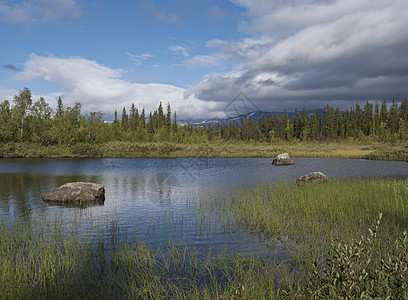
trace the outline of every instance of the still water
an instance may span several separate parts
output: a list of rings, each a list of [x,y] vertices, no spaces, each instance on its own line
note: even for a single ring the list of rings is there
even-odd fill
[[[272,166],[270,158],[224,158],[202,159],[187,158],[181,159],[114,159],[0,159],[0,218],[26,220],[59,215],[69,222],[77,222],[85,227],[90,221],[103,223],[113,218],[117,221],[118,227],[129,235],[144,240],[153,245],[169,241],[181,243],[190,243],[199,247],[208,247],[212,249],[222,249],[226,247],[244,253],[252,254],[263,253],[271,248],[271,242],[242,230],[227,231],[219,229],[215,223],[209,228],[202,228],[196,223],[194,214],[188,213],[187,204],[195,201],[193,195],[200,189],[221,189],[225,191],[231,191],[241,186],[252,186],[264,183],[274,183],[282,181],[293,181],[300,176],[319,170],[331,178],[360,177],[382,178],[386,177],[408,179],[408,162],[393,162],[343,159],[295,158],[296,164],[291,166]],[[75,181],[87,181],[104,184],[106,192],[104,205],[85,208],[71,208],[46,205],[41,198],[42,194],[52,190],[65,183]],[[273,248],[279,247],[275,243]]]

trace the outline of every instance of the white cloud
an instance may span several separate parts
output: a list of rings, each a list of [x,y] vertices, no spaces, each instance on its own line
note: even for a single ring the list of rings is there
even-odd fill
[[[174,53],[176,55],[181,55],[188,58],[189,54],[185,48],[179,45],[175,45],[173,46],[169,46],[168,49]]]
[[[252,61],[258,58],[269,50],[271,39],[267,37],[256,39],[248,38],[235,42],[222,41],[217,39],[208,41],[206,44],[207,47],[217,48],[221,48],[221,52],[210,55],[197,55],[185,61],[185,65],[192,67],[198,67],[205,66],[207,67],[220,65],[224,63],[230,63],[234,64],[239,63],[245,63],[249,61]]]
[[[119,112],[125,105],[128,109],[133,102],[140,109],[145,108],[147,112],[156,110],[160,101],[165,105],[170,102],[173,112],[177,111],[178,117],[186,119],[218,114],[216,102],[201,101],[192,94],[187,94],[185,89],[170,85],[153,83],[149,84],[132,83],[122,79],[122,71],[104,66],[94,61],[79,57],[69,57],[65,58],[53,57],[44,57],[32,54],[25,64],[24,70],[16,75],[15,80],[28,81],[34,79],[40,79],[58,83],[63,91],[61,95],[66,106],[71,106],[80,101],[84,112],[101,111],[111,115],[116,108]]]
[[[81,16],[81,12],[74,0],[37,0],[36,5],[37,9],[42,12],[47,16],[53,19],[62,18],[68,18],[73,19],[77,18]]]
[[[143,61],[153,57],[155,56],[147,53],[140,55],[133,54],[128,52],[126,52],[126,53],[133,62],[137,65],[141,65]]]
[[[161,9],[156,9],[156,4],[154,0],[146,0],[144,1],[139,1],[139,4],[147,17],[152,21],[154,22],[158,21],[167,23],[172,24],[180,23],[181,21],[180,16],[172,12]]]
[[[7,5],[3,3],[0,3],[0,21],[12,24],[27,23],[33,21],[33,17],[31,13],[32,4],[28,3],[23,3],[19,5]]]
[[[358,100],[381,99],[385,97],[404,97],[408,95],[407,81],[408,75],[408,34],[407,1],[403,0],[384,1],[380,0],[345,0],[331,1],[309,0],[232,0],[235,4],[247,7],[249,21],[240,24],[240,28],[252,36],[234,43],[215,40],[207,42],[208,46],[221,48],[219,52],[209,56],[196,56],[187,61],[192,65],[214,65],[227,62],[238,63],[232,72],[208,75],[198,84],[189,90],[201,99],[224,102],[231,100],[241,90],[266,111],[286,105],[292,108],[296,105],[309,107],[326,104],[330,101],[352,105]]]
[[[217,6],[213,5],[205,9],[204,14],[205,16],[210,18],[215,19],[222,17],[224,14],[222,10]]]
[[[219,48],[226,45],[227,43],[228,42],[218,39],[214,39],[206,42],[206,47],[217,48]]]
[[[6,100],[8,100],[11,104],[14,97],[14,96],[18,94],[18,91],[13,89],[8,89],[0,87],[0,103]]]
[[[81,16],[81,11],[74,0],[28,0],[26,1],[16,1],[12,4],[0,3],[0,22],[3,22],[11,24],[17,24],[37,22],[59,21],[67,19],[74,19]]]
[[[197,55],[199,56],[194,56],[194,57],[185,61],[184,64],[189,67],[214,66],[219,65],[221,61],[220,57],[216,55]]]

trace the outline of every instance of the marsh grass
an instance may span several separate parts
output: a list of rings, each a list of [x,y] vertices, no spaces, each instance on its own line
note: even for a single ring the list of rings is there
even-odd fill
[[[241,188],[231,193],[216,192],[212,193],[201,193],[199,212],[207,218],[211,215],[217,215],[219,220],[229,227],[234,224],[238,224],[247,228],[252,232],[258,232],[267,236],[284,238],[288,236],[292,240],[318,239],[323,233],[341,236],[348,239],[366,232],[371,223],[381,211],[387,221],[383,226],[382,230],[390,234],[398,233],[401,228],[406,228],[408,221],[408,182],[403,180],[381,179],[342,179],[329,181],[323,184],[304,184],[282,183],[271,185],[267,184],[251,188]]]
[[[153,246],[140,238],[136,229],[130,236],[119,225],[115,215],[104,223],[90,224],[84,232],[78,220],[68,221],[61,216],[24,222],[3,219],[0,224],[0,299],[35,298],[39,299],[70,298],[104,299],[119,298],[150,299],[262,299],[285,298],[293,299],[374,298],[408,298],[408,245],[407,234],[408,190],[407,181],[386,179],[346,179],[312,185],[284,183],[239,189],[231,193],[221,192],[202,192],[197,195],[192,194],[183,209],[171,209],[161,217],[151,216],[150,230],[160,230],[154,226],[165,226],[166,221],[176,224],[188,221],[196,225],[198,230],[244,231],[278,241],[283,244],[288,257],[279,260],[279,254],[266,256],[248,256],[226,249],[217,252],[209,248],[198,248],[189,241],[179,243],[165,242]]]
[[[280,241],[287,246],[290,258],[284,263],[286,274],[279,283],[279,290],[288,297],[327,298],[383,297],[404,298],[408,296],[408,288],[406,283],[408,278],[408,244],[405,230],[408,226],[408,182],[403,180],[381,179],[347,179],[330,181],[323,184],[303,184],[283,183],[272,185],[264,185],[253,188],[241,188],[231,193],[216,192],[212,193],[202,193],[200,200],[200,212],[208,218],[212,215],[213,220],[231,229],[238,224],[253,233],[261,234]]]
[[[315,143],[299,142],[280,142],[271,144],[265,143],[231,142],[197,143],[186,144],[165,142],[121,142],[117,141],[103,144],[79,143],[70,147],[54,145],[47,146],[25,143],[16,143],[0,144],[0,157],[117,157],[140,158],[169,158],[192,157],[201,158],[224,157],[274,157],[279,153],[287,152],[293,157],[339,158],[367,159],[378,160],[396,160],[403,161],[408,158],[408,146],[404,143],[388,144],[349,142]]]
[[[272,298],[275,292],[274,284],[278,266],[266,265],[262,259],[247,257],[227,251],[214,252],[210,249],[200,250],[189,244],[163,243],[154,249],[144,242],[130,237],[126,239],[116,237],[118,232],[115,222],[109,222],[111,236],[105,239],[95,239],[89,236],[68,233],[78,231],[62,227],[63,221],[58,218],[51,222],[46,220],[23,223],[16,220],[11,223],[2,220],[0,232],[0,299],[28,299],[37,298],[41,299],[70,298],[104,299],[121,298],[148,299],[195,299]]]

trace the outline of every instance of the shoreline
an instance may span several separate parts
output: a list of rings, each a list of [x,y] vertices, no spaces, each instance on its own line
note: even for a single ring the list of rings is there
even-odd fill
[[[287,152],[291,157],[302,158],[334,158],[380,160],[393,161],[406,161],[408,157],[408,145],[403,144],[349,143],[295,143],[267,144],[260,143],[256,144],[246,143],[205,143],[199,144],[155,143],[151,142],[147,143],[114,142],[102,144],[76,144],[70,147],[63,145],[42,146],[37,144],[19,143],[0,144],[0,158],[273,158],[282,153]]]

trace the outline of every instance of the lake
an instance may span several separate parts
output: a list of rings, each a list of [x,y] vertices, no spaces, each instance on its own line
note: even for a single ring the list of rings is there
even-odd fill
[[[196,216],[191,204],[196,201],[199,190],[218,189],[225,191],[232,191],[241,186],[251,187],[259,184],[286,181],[293,181],[300,176],[319,170],[331,178],[359,177],[408,179],[408,163],[402,162],[315,158],[294,158],[296,164],[291,166],[272,166],[272,158],[215,158],[207,159],[189,158],[167,159],[115,159],[0,159],[0,214],[3,219],[19,219],[23,220],[62,216],[65,222],[77,222],[85,232],[95,223],[100,224],[114,221],[123,232],[123,236],[145,240],[153,246],[165,242],[190,243],[198,247],[207,247],[213,249],[222,249],[226,247],[247,254],[259,254],[278,249],[280,245],[256,235],[252,235],[243,229],[221,230],[214,221],[211,226],[202,226],[196,222]],[[65,183],[75,181],[88,181],[105,184],[106,198],[104,205],[85,208],[72,208],[46,205],[41,198],[42,194],[52,190]]]

